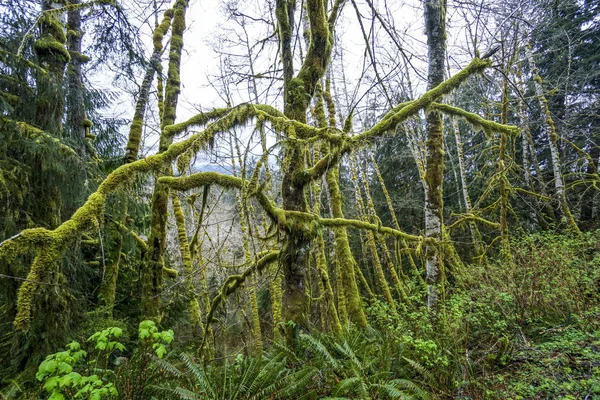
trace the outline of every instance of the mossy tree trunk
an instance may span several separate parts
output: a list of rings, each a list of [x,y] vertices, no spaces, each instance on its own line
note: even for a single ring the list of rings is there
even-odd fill
[[[172,203],[177,227],[180,252],[183,268],[185,283],[186,300],[188,305],[188,310],[193,336],[197,339],[204,330],[201,315],[199,300],[195,290],[194,277],[195,273],[193,265],[192,255],[190,249],[185,221],[185,216],[178,195],[172,194]]]
[[[138,95],[134,116],[130,126],[128,141],[126,148],[125,164],[136,161],[139,153],[146,106],[149,99],[150,90],[155,71],[161,71],[160,60],[160,56],[162,52],[162,40],[170,26],[171,20],[173,16],[173,10],[171,9],[165,11],[162,23],[156,27],[153,36],[154,48],[150,63],[146,70]],[[103,280],[100,286],[100,304],[105,307],[108,314],[112,315],[119,271],[120,258],[120,254],[122,246],[122,232],[116,232],[118,236],[115,245],[113,262],[109,263]],[[127,216],[127,200],[125,197],[124,202],[124,212],[123,219],[125,220]],[[142,255],[146,249],[142,249]]]
[[[136,160],[138,156],[140,148],[143,128],[144,117],[149,98],[151,87],[155,73],[161,74],[162,68],[160,61],[163,50],[162,39],[169,29],[173,15],[173,9],[165,10],[162,23],[155,27],[153,34],[153,51],[140,86],[134,114],[129,133],[125,158],[126,162],[132,162]]]
[[[429,110],[426,117],[427,138],[426,142],[425,195],[425,233],[427,237],[440,241],[442,237],[443,219],[443,204],[442,193],[444,166],[444,153],[443,126],[441,114],[435,111]],[[427,37],[428,55],[429,62],[428,69],[428,90],[433,89],[444,81],[446,40],[445,26],[446,10],[446,0],[424,0],[425,10],[424,14]],[[443,263],[442,256],[439,250],[439,246],[427,246],[426,253],[426,278],[428,286],[428,307],[432,308],[436,307]]]
[[[306,10],[310,25],[310,42],[305,59],[296,77],[294,75],[292,44],[296,0],[276,0],[276,10],[284,78],[284,113],[288,118],[305,123],[307,110],[317,85],[323,77],[331,57],[332,45],[332,36],[326,12],[327,3],[323,0],[306,0]],[[305,286],[311,246],[311,241],[314,237],[314,230],[299,224],[293,224],[286,231],[286,237],[280,255],[280,261],[283,272],[283,293],[282,310],[286,342],[293,346],[298,328],[306,327],[306,320],[308,309]],[[287,132],[287,140],[283,164],[282,191],[283,208],[287,211],[309,212],[306,190],[307,181],[298,178],[306,167],[306,158],[307,150],[304,144],[297,142],[294,130],[290,128]],[[285,324],[290,321],[294,324]]]
[[[252,255],[250,247],[250,239],[252,236],[252,227],[250,219],[250,213],[247,201],[247,177],[246,164],[239,145],[239,139],[234,133],[230,139],[232,173],[234,177],[240,177],[242,181],[242,187],[240,191],[236,196],[239,213],[240,213],[239,220],[244,252],[244,262],[248,265],[252,263]],[[250,300],[252,345],[251,348],[253,355],[260,356],[263,350],[262,335],[257,297],[256,292],[256,277],[252,274],[246,281]],[[237,154],[237,161],[239,165],[239,174],[236,165],[236,155],[234,155],[234,147]],[[231,142],[236,142],[234,146]]]
[[[166,242],[166,225],[168,214],[168,208],[169,192],[168,187],[157,180],[152,198],[151,232],[148,242],[148,249],[142,275],[142,317],[160,321],[159,303],[162,290],[164,257]],[[174,123],[176,118],[176,109],[180,91],[180,65],[183,46],[183,33],[185,29],[185,15],[188,4],[188,0],[177,0],[173,8],[172,32],[166,86],[165,85],[164,107],[161,118],[161,134],[159,144],[159,153],[165,152],[173,142],[173,135],[163,128]],[[172,168],[170,163],[161,168],[158,176],[171,175]]]
[[[372,231],[365,232],[367,238],[366,243],[371,254],[373,270],[378,281],[385,300],[388,304],[390,310],[393,315],[397,315],[396,304],[387,281],[379,255],[378,251],[376,234]],[[358,176],[360,166],[354,157],[351,162],[352,175],[352,179],[354,183],[355,195],[358,214],[360,215],[362,220],[366,222],[373,222],[369,216],[369,211],[365,205],[362,196],[361,186],[366,185],[366,180],[360,182]],[[368,192],[368,187],[365,187],[365,196],[370,203],[370,195]]]
[[[36,82],[36,95],[34,124],[43,131],[57,138],[63,137],[63,120],[65,109],[65,99],[63,89],[65,67],[70,60],[70,56],[66,46],[67,38],[65,28],[61,20],[63,13],[48,11],[65,5],[61,2],[55,2],[48,0],[42,0],[41,4],[42,12],[39,25],[40,35],[35,42],[34,47],[40,65],[47,73],[37,71]],[[44,175],[36,172],[32,177],[33,196],[37,199],[36,205],[29,212],[35,222],[48,228],[55,228],[60,222],[62,204],[60,189],[48,182]],[[42,171],[43,160],[38,158],[34,162],[33,171]]]

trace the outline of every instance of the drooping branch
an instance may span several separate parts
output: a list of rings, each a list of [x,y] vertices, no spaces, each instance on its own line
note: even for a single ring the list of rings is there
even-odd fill
[[[208,335],[208,330],[213,321],[214,314],[219,305],[225,300],[227,296],[235,292],[245,281],[251,274],[262,271],[266,267],[277,260],[279,256],[279,251],[275,250],[258,253],[254,264],[247,268],[242,274],[229,276],[221,286],[218,294],[213,299],[209,311],[207,312],[207,316],[203,341],[200,347],[200,354],[205,345]]]
[[[509,125],[501,124],[484,118],[478,115],[447,104],[433,102],[430,107],[448,115],[463,118],[468,122],[476,129],[482,129],[486,134],[490,134],[493,132],[499,132],[513,136],[517,136],[520,132],[518,127]]]
[[[184,191],[208,185],[216,185],[226,189],[235,189],[242,190],[243,180],[240,178],[216,172],[199,172],[188,176],[178,177],[171,177],[167,176],[159,178],[159,182],[166,185],[175,190]],[[251,187],[247,188],[248,192],[248,197],[256,197],[259,203],[272,220],[279,223],[286,220],[282,210],[274,206],[262,191],[262,186],[257,187]]]
[[[17,329],[26,330],[31,318],[31,303],[37,291],[37,281],[52,269],[52,265],[59,260],[67,246],[77,240],[83,233],[96,226],[96,222],[102,220],[104,212],[104,204],[107,196],[139,174],[158,170],[185,152],[191,149],[199,149],[216,134],[228,129],[234,124],[244,123],[251,116],[244,112],[245,106],[241,106],[231,110],[227,115],[211,124],[202,132],[198,133],[183,141],[173,144],[164,152],[121,166],[108,175],[95,192],[91,194],[86,202],[74,213],[72,217],[53,230],[38,228],[27,229],[16,235],[0,243],[0,256],[9,261],[20,255],[28,253],[36,254],[26,281],[20,286],[18,294],[18,309],[14,324]],[[265,202],[262,195],[258,197],[264,206],[270,206],[270,202]]]

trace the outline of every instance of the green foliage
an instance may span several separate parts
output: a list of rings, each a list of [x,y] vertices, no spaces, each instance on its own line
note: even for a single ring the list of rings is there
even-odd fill
[[[386,340],[377,331],[369,330],[360,333],[349,331],[337,338],[324,335],[317,337],[313,335],[300,334],[301,351],[297,357],[319,369],[318,380],[314,381],[314,390],[322,396],[334,395],[338,398],[382,399],[404,398],[425,399],[430,398],[419,382],[411,378],[409,374],[413,366],[403,358],[404,346],[396,342]]]
[[[303,374],[293,373],[286,365],[286,358],[281,354],[270,356],[251,358],[246,358],[239,354],[233,363],[226,362],[222,365],[202,367],[186,354],[182,354],[181,357],[186,373],[183,384],[167,391],[182,399],[234,399],[238,400],[247,399],[273,399],[302,398],[304,387],[297,385],[298,380]],[[311,368],[310,372],[315,373]]]
[[[167,352],[166,346],[172,342],[174,338],[174,332],[171,330],[163,331],[159,332],[154,322],[150,320],[145,320],[140,323],[139,328],[139,338],[142,343],[147,346],[151,346],[158,358],[162,359]]]
[[[87,340],[90,351],[84,351],[78,342],[73,341],[66,346],[66,350],[49,355],[39,366],[36,379],[43,383],[42,389],[50,399],[84,399],[97,400],[115,398],[129,398],[144,393],[159,376],[161,381],[167,376],[179,376],[178,371],[170,364],[162,360],[167,351],[166,346],[173,341],[174,335],[172,330],[159,331],[153,321],[142,321],[139,326],[139,344],[130,357],[115,357],[115,352],[126,353],[126,347],[117,340],[126,334],[121,327],[110,327],[94,333]]]
[[[528,347],[524,347],[514,354],[512,362],[508,368],[488,378],[485,383],[486,398],[495,399],[510,399],[549,398],[572,399],[593,398],[600,396],[600,334],[598,328],[597,319],[599,310],[598,309],[586,316],[595,321],[591,323],[583,319],[573,326],[560,327],[540,332],[537,342]]]
[[[83,372],[88,353],[82,349],[80,344],[74,341],[68,344],[65,351],[55,353],[47,356],[38,368],[36,379],[43,383],[43,388],[49,395],[48,399],[55,400],[62,400],[68,398],[97,400],[115,398],[118,394],[115,384],[107,379],[107,371],[98,368],[99,358],[103,354],[107,359],[115,349],[121,351],[126,350],[121,343],[109,339],[120,337],[123,331],[119,328],[109,328],[91,336],[87,342],[95,342],[95,349],[100,350],[97,358],[88,363],[92,370],[97,370],[99,374],[85,375],[75,370],[76,368]]]

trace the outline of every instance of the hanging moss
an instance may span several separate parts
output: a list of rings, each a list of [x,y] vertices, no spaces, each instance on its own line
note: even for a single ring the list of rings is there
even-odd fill
[[[372,262],[372,266],[379,283],[382,292],[385,299],[388,304],[390,311],[393,315],[397,315],[396,304],[393,298],[383,270],[379,256],[374,233],[371,231],[366,232],[367,238],[367,245],[371,253]],[[357,171],[359,167],[354,159],[351,162],[351,168],[352,180],[354,184],[355,199],[358,213],[363,221],[367,222],[369,220],[363,200]]]
[[[345,303],[350,319],[360,327],[367,327],[367,322],[359,294],[354,272],[356,262],[353,256],[350,247],[345,225],[334,229],[335,241],[335,250],[337,259],[337,263],[340,273],[338,278],[342,284]],[[337,167],[329,170],[326,176],[331,204],[332,214],[334,218],[343,219],[342,202],[341,193],[339,187],[339,173]]]
[[[184,276],[186,283],[186,292],[190,321],[192,325],[194,335],[198,332],[204,331],[199,304],[198,297],[195,291],[194,280],[194,271],[190,249],[188,242],[185,224],[185,219],[179,198],[174,193],[171,198],[177,227],[180,253],[182,260]]]
[[[431,103],[432,108],[440,111],[445,114],[463,118],[473,126],[477,130],[482,130],[491,136],[492,132],[500,132],[507,135],[516,136],[520,134],[520,131],[518,127],[504,124],[497,123],[493,121],[485,119],[478,115],[447,104],[437,103]]]
[[[55,13],[46,12],[44,12],[39,20],[40,25],[42,25],[46,33],[54,38],[58,42],[62,44],[66,43],[67,38],[64,26],[61,22],[55,15]]]

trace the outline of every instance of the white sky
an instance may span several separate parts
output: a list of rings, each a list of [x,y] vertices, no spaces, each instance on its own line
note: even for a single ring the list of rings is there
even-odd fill
[[[219,74],[219,57],[209,42],[214,44],[217,36],[225,34],[229,40],[236,40],[228,29],[239,27],[234,21],[227,21],[222,11],[223,0],[191,0],[186,17],[187,30],[184,34],[184,52],[182,56],[181,73],[182,90],[177,111],[178,121],[185,120],[196,114],[199,108],[204,110],[225,106],[225,102],[219,96],[216,89],[209,86],[210,78]],[[426,75],[426,52],[422,5],[419,0],[388,0],[387,5],[390,12],[386,19],[392,19],[396,30],[402,36],[401,43],[411,58],[411,64],[418,69],[419,73],[411,72],[411,78],[416,94],[422,93],[425,86],[423,80],[418,77]],[[340,59],[334,60],[333,68],[337,70],[333,78],[338,93],[343,90],[343,85],[351,93],[356,92],[356,99],[360,98],[371,87],[364,83],[356,90],[358,80],[363,72],[364,66],[365,45],[353,5],[348,0],[335,30],[343,43],[343,61],[345,82],[339,74]],[[465,21],[462,14],[450,4],[448,15],[448,42],[449,54],[454,55],[449,62],[453,70],[465,66],[470,60],[470,56],[465,56]],[[134,99],[126,95],[113,112],[130,119],[133,114]],[[151,52],[151,31],[155,23],[152,17],[144,27],[144,41],[147,47],[147,57]],[[376,46],[394,49],[392,42],[384,31],[379,27]],[[260,17],[255,11],[255,2],[240,0],[238,7],[244,13]],[[385,52],[381,52],[376,60],[384,71],[394,69],[390,64],[392,57],[384,58]],[[257,28],[251,26],[247,28],[251,39],[259,39],[265,36],[264,26]],[[248,95],[246,81],[239,84],[237,98],[244,100],[251,100]],[[364,0],[358,0],[360,11],[366,18],[370,16],[369,8]],[[371,90],[371,94],[364,96],[362,105],[366,106],[368,100],[379,95],[377,90]],[[146,147],[152,147],[157,140],[151,136],[145,142]],[[385,0],[374,0],[375,7],[381,11]],[[366,30],[370,28],[369,20],[364,18],[363,22]],[[267,63],[257,62],[257,72]],[[277,99],[276,92],[272,91],[269,99]],[[277,54],[273,51],[266,56],[276,58]],[[278,103],[273,105],[280,106],[281,99],[279,95]],[[296,71],[300,64],[297,60],[295,65]],[[372,74],[372,67],[367,69]]]

